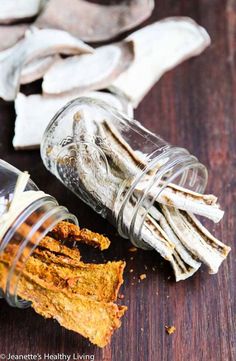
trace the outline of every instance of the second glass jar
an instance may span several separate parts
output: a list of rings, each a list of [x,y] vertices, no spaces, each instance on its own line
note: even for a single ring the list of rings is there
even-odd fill
[[[57,113],[46,130],[41,147],[41,156],[46,168],[56,176],[62,183],[96,211],[116,226],[121,237],[130,238],[134,245],[146,249],[151,248],[143,241],[142,232],[144,223],[150,209],[163,190],[170,182],[200,193],[204,192],[207,182],[207,169],[198,160],[185,149],[171,146],[159,136],[151,132],[135,120],[130,118],[103,102],[84,97],[73,100]]]

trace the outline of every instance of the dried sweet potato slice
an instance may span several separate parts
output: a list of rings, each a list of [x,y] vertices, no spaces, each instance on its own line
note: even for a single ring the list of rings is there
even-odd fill
[[[52,236],[58,239],[64,240],[68,240],[70,239],[74,241],[84,243],[90,245],[94,247],[98,247],[100,250],[104,250],[108,248],[110,244],[110,242],[108,238],[98,233],[93,232],[87,229],[81,229],[77,226],[68,222],[60,222],[50,233]]]
[[[74,259],[78,261],[80,260],[80,253],[78,249],[74,247],[72,248],[67,247],[65,246],[60,242],[52,237],[47,236],[43,238],[39,245],[40,247],[45,248],[52,252],[66,256],[72,259]]]
[[[63,292],[71,292],[72,295],[78,294],[86,296],[98,301],[110,302],[116,300],[120,287],[123,282],[123,272],[125,265],[125,263],[121,261],[115,262],[109,262],[105,264],[92,264],[80,262],[76,262],[67,264],[58,262],[55,255],[51,257],[48,251],[45,255],[45,251],[38,250],[30,257],[25,266],[23,273],[29,278],[42,286],[50,289],[54,287]]]
[[[57,320],[60,325],[68,329],[79,333],[100,347],[104,347],[110,340],[110,338],[113,333],[121,324],[120,319],[124,314],[127,308],[124,306],[119,306],[113,303],[99,302],[93,300],[87,297],[80,295],[72,296],[68,291],[67,295],[54,289],[50,290],[40,286],[31,280],[24,276],[19,280],[18,295],[22,298],[32,302],[32,306],[36,312],[46,318],[52,318]]]

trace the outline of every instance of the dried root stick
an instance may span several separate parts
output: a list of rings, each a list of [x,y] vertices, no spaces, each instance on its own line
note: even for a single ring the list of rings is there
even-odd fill
[[[208,232],[200,223],[195,217],[185,212],[172,207],[161,206],[162,211],[167,221],[184,246],[198,259],[207,265],[210,273],[217,273],[219,267],[229,252],[230,248],[219,241]]]
[[[175,274],[176,281],[183,280],[193,275],[197,270],[200,266],[200,263],[196,263],[191,265],[186,260],[187,257],[183,257],[183,252],[179,252],[179,250],[182,251],[179,246],[177,250],[177,248],[172,237],[172,240],[167,234],[160,226],[152,217],[148,215],[144,223],[144,228],[142,234],[144,241],[146,242],[159,252],[161,256],[170,262]],[[163,252],[163,247],[157,246],[160,240],[162,244],[165,243],[169,253]]]
[[[192,213],[206,217],[212,220],[217,223],[221,220],[224,214],[224,211],[220,209],[217,203],[217,198],[213,195],[207,195],[194,192],[182,187],[173,184],[169,184],[161,192],[157,198],[158,202],[164,205],[171,206]],[[138,184],[137,188],[137,192],[144,191],[149,180],[147,177],[143,182]],[[154,196],[158,193],[161,189],[160,185],[156,185],[156,189],[152,190]]]

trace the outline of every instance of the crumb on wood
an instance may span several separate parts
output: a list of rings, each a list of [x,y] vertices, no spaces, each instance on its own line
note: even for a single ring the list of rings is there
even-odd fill
[[[133,271],[133,269],[130,269],[129,272],[132,273]]]
[[[142,273],[139,277],[141,281],[142,280],[146,279],[146,277],[147,277],[145,273],[143,275]]]
[[[136,252],[138,249],[135,247],[130,247],[129,250],[129,252]]]
[[[166,331],[168,335],[170,335],[174,333],[175,333],[176,329],[176,327],[172,325],[173,326],[165,326]]]
[[[124,294],[119,294],[118,297],[120,299],[124,299]]]

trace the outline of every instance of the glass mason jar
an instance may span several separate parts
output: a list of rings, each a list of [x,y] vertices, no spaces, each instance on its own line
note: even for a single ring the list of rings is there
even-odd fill
[[[129,238],[135,246],[145,249],[150,249],[149,245],[143,240],[142,233],[143,226],[150,209],[163,191],[170,182],[200,193],[204,192],[207,182],[207,170],[199,161],[184,148],[171,146],[159,136],[151,132],[134,119],[130,119],[124,114],[118,111],[104,102],[83,97],[71,101],[56,114],[46,129],[41,147],[41,156],[46,168],[58,178],[62,183],[96,211],[106,218],[115,226],[122,237]]]
[[[4,297],[10,305],[22,308],[29,306],[29,302],[22,300],[17,297],[17,287],[20,274],[19,270],[22,268],[27,260],[44,236],[58,223],[64,219],[77,224],[77,220],[75,216],[69,213],[65,207],[59,206],[55,198],[40,191],[30,178],[24,191],[30,191],[32,197],[33,191],[36,196],[34,201],[29,201],[26,206],[17,205],[13,218],[9,225],[3,221],[0,231],[0,258],[3,253],[7,251],[7,246],[12,245],[11,250],[15,251],[10,254],[9,263],[5,265],[7,268],[6,277],[0,274],[1,279],[0,294],[0,298]],[[0,226],[1,220],[8,211],[9,205],[14,198],[14,191],[18,177],[21,172],[17,169],[4,161],[0,159]],[[4,226],[4,232],[1,232],[3,228]]]

